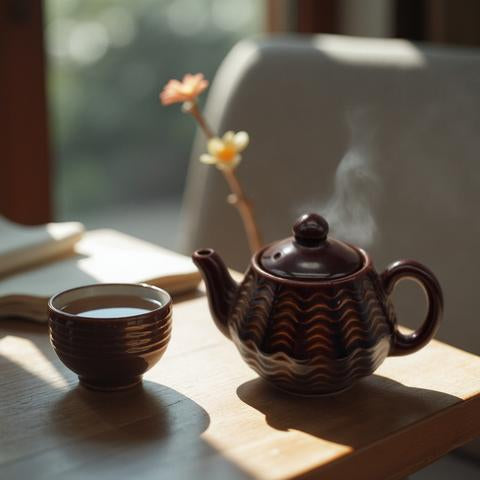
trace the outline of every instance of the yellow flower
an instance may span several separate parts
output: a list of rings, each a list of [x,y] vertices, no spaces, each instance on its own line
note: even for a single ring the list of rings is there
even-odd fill
[[[243,131],[239,132],[227,131],[222,138],[215,137],[210,139],[208,142],[207,148],[209,153],[200,156],[200,161],[207,164],[215,164],[219,169],[234,168],[240,162],[241,158],[240,152],[242,152],[247,146],[249,142],[249,137],[247,133]]]

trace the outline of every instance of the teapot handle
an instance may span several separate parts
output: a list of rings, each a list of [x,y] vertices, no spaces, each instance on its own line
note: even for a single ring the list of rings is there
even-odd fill
[[[420,285],[426,294],[428,309],[426,317],[423,323],[415,332],[406,335],[400,332],[396,324],[394,328],[392,347],[389,354],[391,356],[398,356],[413,353],[426,345],[432,338],[435,334],[443,312],[443,296],[441,288],[438,281],[432,272],[425,266],[413,260],[400,260],[390,265],[380,276],[382,284],[387,296],[391,295],[397,283],[404,279],[408,279],[413,280]]]

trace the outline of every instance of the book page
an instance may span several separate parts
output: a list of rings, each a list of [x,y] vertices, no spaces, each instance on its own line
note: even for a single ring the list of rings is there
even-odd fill
[[[51,262],[38,268],[12,275],[0,281],[0,307],[2,300],[6,302],[8,296],[37,297],[47,298],[60,291],[84,285],[96,283],[158,283],[158,279],[169,280],[180,288],[182,281],[188,286],[199,284],[200,275],[190,258],[175,253],[149,243],[112,230],[99,230],[86,233],[74,248],[75,256]]]
[[[83,234],[84,228],[81,223],[75,222],[50,223],[45,225],[35,226],[27,226],[14,223],[0,216],[0,276],[37,264],[59,257],[70,251]]]

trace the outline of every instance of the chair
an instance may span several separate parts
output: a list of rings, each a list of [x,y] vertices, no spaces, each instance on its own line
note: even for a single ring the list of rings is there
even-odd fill
[[[395,259],[411,257],[428,265],[437,275],[444,289],[446,306],[445,319],[437,337],[462,348],[480,354],[480,324],[477,317],[480,257],[480,52],[473,49],[442,48],[390,39],[386,40],[321,35],[310,37],[269,37],[243,41],[236,45],[221,65],[208,96],[206,114],[215,132],[246,129],[252,138],[238,171],[252,201],[266,242],[288,236],[297,215],[310,210],[323,213],[329,220],[333,236],[359,244],[370,252],[379,271]],[[239,215],[225,200],[227,188],[219,172],[198,162],[198,157],[205,149],[204,139],[197,137],[193,151],[184,203],[184,246],[186,253],[201,247],[212,247],[218,250],[232,267],[239,269],[246,265],[249,254]],[[400,322],[414,327],[423,315],[424,301],[416,286],[401,285],[396,300]]]

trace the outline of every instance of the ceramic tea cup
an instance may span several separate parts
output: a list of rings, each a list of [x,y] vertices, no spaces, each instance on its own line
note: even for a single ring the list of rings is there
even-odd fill
[[[88,388],[108,391],[128,388],[141,382],[142,376],[145,372],[158,362],[164,353],[170,340],[172,303],[170,296],[167,292],[159,288],[143,284],[96,284],[67,290],[52,297],[48,304],[50,341],[60,360],[71,370],[78,375],[80,383]]]

